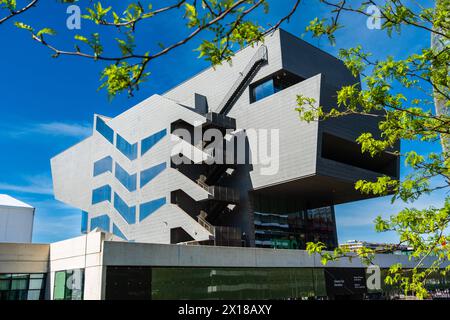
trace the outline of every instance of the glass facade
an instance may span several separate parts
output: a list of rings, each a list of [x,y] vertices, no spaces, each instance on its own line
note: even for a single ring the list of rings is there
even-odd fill
[[[206,268],[122,267],[108,267],[106,274],[106,299],[152,299],[156,300],[179,299],[301,299],[327,296],[323,269],[301,268]]]
[[[46,275],[45,273],[34,273],[32,274],[0,274],[0,300],[41,300],[45,299]]]
[[[141,145],[141,156],[142,156],[147,152],[163,138],[167,134],[167,130],[165,129],[164,129],[142,140]]]
[[[73,270],[69,270],[59,271],[55,272],[54,279],[54,283],[53,300],[83,300],[84,280],[84,269],[75,269]]]
[[[105,201],[111,201],[111,188],[109,185],[105,185],[92,191],[92,204],[96,204]]]
[[[115,166],[115,176],[119,181],[128,191],[132,192],[136,190],[137,180],[137,174],[129,175],[128,172],[123,169],[120,165],[116,163]]]
[[[140,218],[139,216],[140,221],[144,220],[146,218],[161,207],[166,204],[166,198],[160,198],[140,205]]]
[[[305,209],[301,202],[291,197],[271,197],[266,195],[254,194],[252,200],[254,210],[255,244],[258,247],[292,249],[306,249],[306,242],[322,242],[326,244],[328,249],[334,249],[337,245],[337,237],[333,207],[327,207],[315,209]]]
[[[95,229],[96,228],[98,228],[107,232],[111,231],[110,230],[110,217],[107,215],[100,215],[102,216],[98,216],[91,219],[90,228],[91,231]]]
[[[114,144],[114,133],[113,129],[108,126],[105,122],[104,120],[99,117],[97,117],[96,120],[96,131],[98,132],[104,137],[112,144]]]
[[[162,163],[148,169],[141,171],[140,180],[140,187],[142,188],[159,174],[166,168],[166,163]]]
[[[111,157],[109,156],[94,162],[93,176],[95,177],[106,172],[112,172],[112,165],[113,161]]]
[[[118,193],[114,193],[114,207],[117,211],[125,220],[128,224],[134,224],[136,221],[136,208],[135,206],[129,207],[124,200],[121,199],[117,194]]]
[[[133,144],[131,144],[118,134],[117,135],[116,148],[121,152],[130,160],[135,160],[137,157],[137,143]]]

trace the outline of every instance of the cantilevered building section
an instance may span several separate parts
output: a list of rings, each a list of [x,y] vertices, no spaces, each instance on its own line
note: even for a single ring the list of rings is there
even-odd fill
[[[290,248],[303,248],[308,241],[322,241],[331,247],[338,246],[333,205],[364,199],[353,187],[358,179],[375,179],[379,174],[398,177],[398,158],[388,153],[376,158],[362,155],[355,139],[363,132],[377,132],[377,119],[354,116],[322,122],[301,122],[296,111],[297,95],[301,94],[315,99],[321,106],[330,107],[334,105],[336,92],[341,86],[358,83],[341,61],[282,30],[266,36],[264,44],[246,48],[237,53],[231,65],[227,64],[206,70],[162,95],[155,95],[114,118],[95,115],[92,136],[55,157],[51,161],[55,195],[57,199],[81,209],[83,213],[82,232],[100,228],[128,241],[162,243],[189,243],[228,246],[248,246]],[[222,135],[210,137],[207,129],[215,129]],[[243,144],[246,152],[236,152]],[[236,157],[246,160],[237,162]]]

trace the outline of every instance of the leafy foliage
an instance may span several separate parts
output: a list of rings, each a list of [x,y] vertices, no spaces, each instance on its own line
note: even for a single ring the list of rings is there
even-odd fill
[[[435,8],[425,8],[421,6],[403,5],[400,1],[392,0],[379,5],[383,20],[382,29],[390,36],[395,32],[400,33],[404,26],[425,29],[438,39],[439,47],[424,48],[418,53],[412,54],[405,59],[396,59],[389,55],[383,60],[372,61],[370,53],[364,52],[361,46],[340,50],[340,57],[354,76],[362,75],[363,88],[357,84],[342,87],[337,93],[337,105],[331,108],[320,106],[312,99],[299,95],[297,110],[302,121],[322,121],[332,118],[355,115],[379,118],[379,136],[366,132],[356,140],[361,146],[361,151],[374,157],[386,151],[402,157],[405,164],[412,171],[401,181],[391,176],[381,176],[375,181],[357,181],[355,188],[365,194],[379,196],[392,195],[392,201],[413,202],[426,194],[450,187],[450,146],[448,138],[450,134],[449,72],[450,50],[450,0],[437,1]],[[412,270],[404,270],[400,264],[391,266],[386,282],[400,287],[407,293],[413,293],[420,298],[425,298],[428,294],[425,288],[425,280],[435,272],[447,272],[448,268],[442,270],[442,265],[450,260],[450,252],[448,227],[450,222],[450,196],[442,208],[427,208],[422,210],[407,208],[387,219],[377,218],[374,225],[378,232],[396,232],[399,238],[399,244],[405,244],[413,248],[411,257],[416,263]],[[307,29],[316,37],[327,36],[332,42],[334,30],[330,26],[336,26],[338,14],[343,13],[365,15],[366,3],[356,7],[346,6],[344,2],[336,3],[321,1],[335,8],[336,17],[329,22],[314,20]],[[337,259],[356,256],[369,263],[375,251],[361,250],[352,255],[340,249],[329,254],[321,243],[310,243],[307,250],[312,254],[320,254],[324,264]],[[397,147],[400,141],[423,142],[442,142],[442,152],[419,155],[415,150],[401,154]],[[408,91],[413,98],[409,100],[399,92],[399,88]],[[433,110],[434,99],[440,101]],[[427,98],[422,98],[425,90]]]
[[[402,181],[390,176],[381,176],[375,181],[358,181],[355,186],[361,193],[378,196],[392,195],[392,201],[412,202],[424,195],[449,187],[450,175],[450,94],[449,90],[450,32],[450,0],[437,0],[435,6],[429,8],[410,2],[406,6],[401,0],[369,1],[317,0],[318,4],[324,5],[330,9],[326,18],[315,17],[304,30],[316,37],[325,37],[333,44],[336,40],[336,32],[345,26],[340,23],[343,14],[368,17],[367,8],[375,4],[381,12],[381,29],[389,35],[401,34],[405,27],[425,30],[432,36],[434,48],[425,47],[404,59],[387,56],[381,60],[373,60],[372,55],[361,47],[341,49],[339,56],[355,77],[362,77],[362,86],[358,83],[341,87],[336,94],[336,106],[325,108],[309,97],[299,95],[297,110],[302,121],[320,121],[352,115],[380,118],[378,135],[367,131],[357,139],[362,151],[374,157],[385,152],[401,157],[411,172]],[[48,27],[36,28],[24,22],[14,22],[17,27],[31,33],[33,39],[50,50],[54,57],[70,55],[105,63],[100,88],[105,88],[111,98],[123,92],[132,95],[149,76],[148,63],[187,43],[200,34],[205,35],[198,48],[199,56],[215,66],[231,60],[236,49],[263,41],[263,35],[291,18],[302,0],[294,0],[281,19],[264,28],[253,20],[251,14],[259,10],[268,14],[269,6],[267,0],[173,0],[169,6],[156,8],[147,1],[132,1],[122,10],[119,4],[105,5],[106,1],[89,2],[81,17],[97,29],[95,33],[75,35],[75,51],[59,49],[49,42],[57,33]],[[449,237],[448,233],[450,201],[447,197],[444,207],[419,210],[410,207],[387,219],[377,218],[374,226],[378,232],[397,232],[401,244],[412,246],[416,267],[406,271],[399,265],[392,266],[385,282],[398,286],[423,298],[428,294],[423,285],[430,274],[439,270],[450,257]],[[145,30],[159,30],[152,23],[155,16],[165,14],[171,19],[183,19],[187,28],[180,39],[167,45],[156,43],[160,50],[141,49],[136,46],[137,28],[145,22]],[[323,243],[308,243],[307,250],[312,254],[321,254],[323,264],[345,257],[349,259],[358,258],[369,264],[377,251],[361,248],[355,253],[341,247],[329,252]],[[38,0],[30,0],[22,8],[13,0],[0,0],[0,25],[35,6]],[[402,154],[398,149],[399,141],[422,143],[441,141],[442,152],[421,155],[413,151]],[[115,47],[104,46],[101,36],[105,30],[117,33]],[[408,92],[409,99],[399,93],[398,88]],[[75,3],[77,0],[59,0],[63,3]],[[428,97],[423,99],[424,90]]]

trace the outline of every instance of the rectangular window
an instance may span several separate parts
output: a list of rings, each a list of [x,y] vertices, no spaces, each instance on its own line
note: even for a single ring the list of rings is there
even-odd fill
[[[275,93],[274,85],[273,83],[273,79],[269,79],[257,85],[253,88],[253,102],[258,101]]]
[[[87,233],[88,216],[88,213],[84,211],[82,211],[81,222],[81,233],[83,234]]]
[[[111,157],[109,156],[95,162],[94,165],[93,175],[94,177],[106,172],[112,172],[112,163],[113,161]]]
[[[130,207],[126,204],[124,200],[122,200],[115,192],[114,197],[114,207],[118,212],[125,220],[128,224],[134,224],[136,221],[136,207],[134,206]]]
[[[105,201],[111,201],[111,188],[109,185],[105,185],[92,191],[92,204],[96,204]]]
[[[45,297],[46,275],[47,274],[41,273],[37,274],[0,274],[0,300],[43,300]]]
[[[115,176],[119,181],[128,191],[132,192],[136,190],[137,182],[137,174],[129,175],[128,172],[123,169],[120,165],[116,163],[115,168]]]
[[[99,117],[97,117],[96,120],[96,131],[98,132],[104,137],[112,144],[114,144],[114,133],[113,129],[108,126],[104,120]]]
[[[96,228],[98,228],[104,231],[109,232],[110,232],[110,219],[108,215],[100,215],[102,216],[98,216],[91,219],[91,223],[90,228],[91,231],[95,229]]]
[[[286,71],[282,70],[250,86],[250,102],[252,103],[258,101],[274,94],[287,88],[304,80],[304,79],[296,75]]]
[[[135,160],[137,157],[137,143],[133,144],[128,143],[128,141],[126,140],[118,134],[117,135],[116,148],[121,152],[130,160]]]
[[[73,270],[69,270],[59,271],[55,272],[53,300],[83,300],[84,280],[84,269],[77,269]]]

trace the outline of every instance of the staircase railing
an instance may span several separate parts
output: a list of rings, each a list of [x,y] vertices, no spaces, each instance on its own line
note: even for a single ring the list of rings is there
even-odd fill
[[[215,236],[215,227],[212,225],[199,215],[198,218],[198,223],[209,232],[214,236]]]
[[[251,78],[255,71],[264,63],[268,62],[268,51],[266,46],[262,45],[255,54],[245,68],[240,74],[238,78],[230,89],[225,96],[222,102],[217,109],[217,112],[221,114],[226,114],[231,108],[237,100],[246,84]]]

